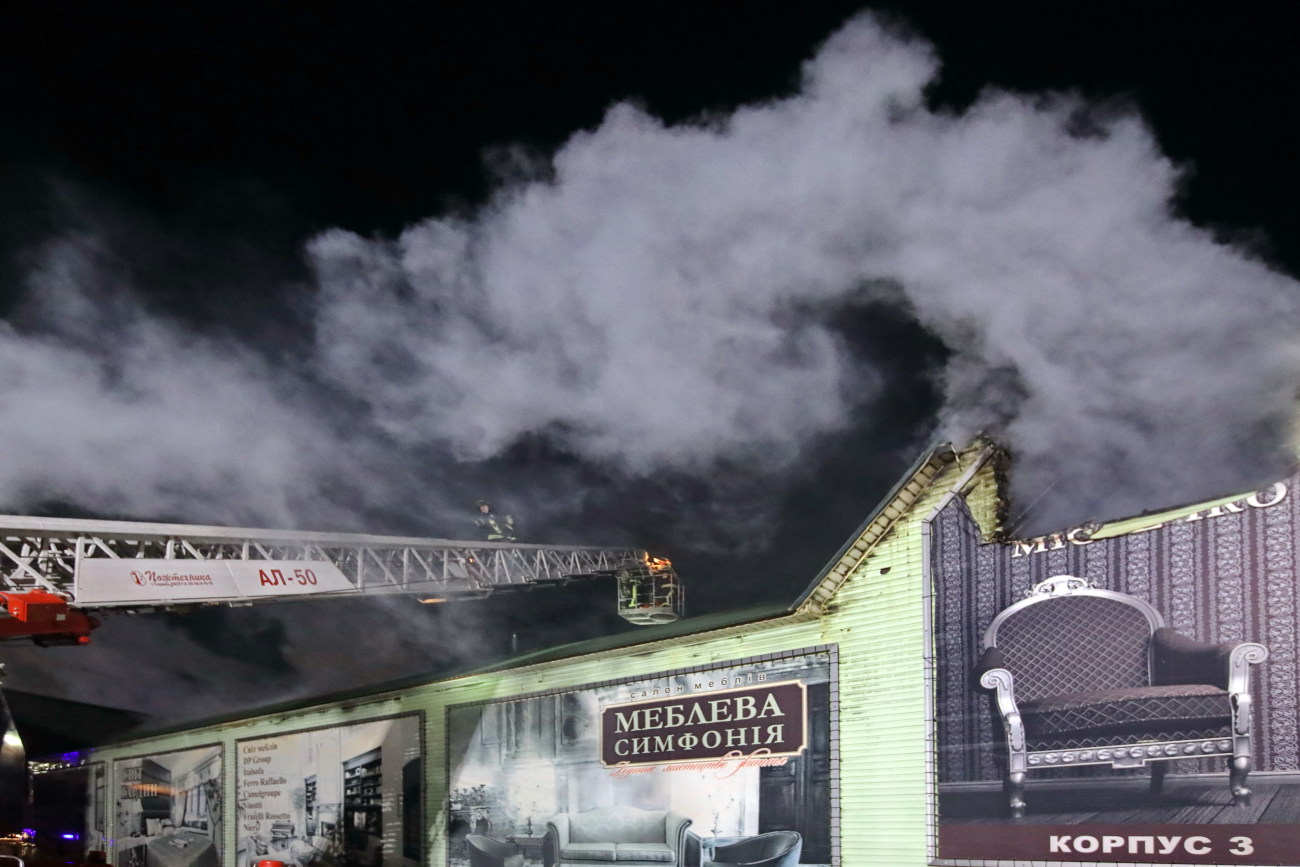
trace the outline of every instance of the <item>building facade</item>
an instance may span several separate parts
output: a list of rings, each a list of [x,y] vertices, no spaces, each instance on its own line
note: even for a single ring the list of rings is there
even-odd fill
[[[172,731],[100,748],[89,756],[88,848],[104,848],[119,867],[245,867],[267,858],[305,867],[404,867],[469,864],[474,840],[493,837],[538,866],[616,862],[693,864],[726,858],[729,845],[764,835],[799,840],[798,863],[838,865],[1117,863],[1300,864],[1300,788],[1289,788],[1297,770],[1296,511],[1288,480],[1271,489],[1163,514],[1031,540],[1000,541],[1000,453],[982,444],[959,453],[944,445],[924,455],[792,605],[703,617],[516,659],[508,667]],[[1263,647],[1268,661],[1235,659],[1249,693],[1244,714],[1225,676],[1191,689],[1159,683],[1108,698],[1110,712],[1140,715],[1152,689],[1186,715],[1187,689],[1206,705],[1192,737],[1158,740],[1130,718],[1098,722],[1075,747],[1026,749],[999,710],[999,693],[979,678],[1019,663],[981,668],[989,625],[1036,588],[1056,605],[1064,595],[1153,609],[1197,647],[1233,642]],[[659,840],[635,823],[650,815],[669,817],[667,837],[651,856],[642,844]],[[1041,702],[1020,714],[1038,726],[1055,710]],[[1249,752],[1252,799],[1242,795],[1241,749]],[[1019,816],[1007,793],[1019,785],[1025,806]],[[674,818],[689,822],[681,841],[673,839]],[[1164,790],[1153,793],[1148,777],[1155,766]],[[998,641],[1010,648],[1013,629],[1007,625]],[[1017,760],[1029,771],[1007,782]]]

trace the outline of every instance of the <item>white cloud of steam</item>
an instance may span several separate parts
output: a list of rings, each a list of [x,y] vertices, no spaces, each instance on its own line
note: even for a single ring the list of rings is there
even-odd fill
[[[669,126],[628,103],[612,107],[598,128],[577,134],[553,156],[548,177],[512,181],[476,213],[432,218],[387,241],[331,230],[308,245],[318,284],[315,355],[302,370],[281,370],[234,339],[197,334],[132,302],[129,277],[99,234],[73,231],[48,243],[28,279],[22,313],[2,330],[0,495],[14,507],[59,498],[93,511],[207,521],[344,528],[354,521],[347,504],[321,492],[342,485],[370,504],[409,502],[408,472],[392,447],[363,433],[373,420],[408,454],[431,445],[470,459],[492,456],[526,432],[545,430],[582,455],[637,474],[665,469],[708,473],[716,461],[749,461],[758,474],[788,469],[819,434],[841,428],[887,384],[842,341],[835,314],[843,305],[875,299],[904,305],[952,351],[941,432],[958,440],[987,428],[1016,449],[1019,492],[1029,498],[1058,476],[1073,504],[1047,521],[1111,515],[1234,489],[1274,473],[1297,382],[1295,282],[1181,220],[1170,208],[1181,177],[1134,114],[1101,115],[1077,99],[988,92],[961,114],[929,110],[923,94],[939,68],[931,49],[860,16],[835,35],[806,66],[799,93],[696,123]],[[357,400],[347,437],[313,396],[317,376]],[[464,509],[459,503],[420,506],[444,517]]]
[[[860,16],[836,34],[806,66],[799,94],[698,123],[669,126],[628,103],[614,106],[597,129],[577,134],[553,156],[553,177],[512,184],[472,217],[434,217],[387,242],[336,230],[314,239],[309,255],[320,281],[319,350],[324,371],[372,407],[378,420],[398,439],[446,442],[467,457],[486,457],[528,430],[551,429],[582,453],[632,468],[701,467],[718,458],[751,457],[765,469],[790,461],[814,434],[837,428],[879,385],[852,360],[830,325],[835,305],[901,288],[907,305],[954,353],[945,381],[944,432],[959,439],[989,428],[1018,452],[1017,485],[1029,496],[1058,476],[1071,497],[1050,520],[1108,516],[1233,489],[1274,471],[1300,374],[1295,281],[1180,219],[1171,208],[1181,177],[1134,114],[1103,115],[1075,98],[988,92],[961,114],[931,111],[923,98],[939,67],[931,49]]]
[[[0,404],[6,408],[0,415],[0,492],[15,507],[46,500],[62,501],[99,514],[139,514],[237,523],[255,515],[278,526],[292,525],[295,501],[318,485],[326,460],[314,436],[320,423],[288,405],[276,375],[252,353],[233,342],[202,336],[147,312],[134,300],[119,263],[95,236],[72,234],[49,241],[42,249],[24,287],[24,299],[15,317],[25,325],[21,330],[6,323],[0,333]]]

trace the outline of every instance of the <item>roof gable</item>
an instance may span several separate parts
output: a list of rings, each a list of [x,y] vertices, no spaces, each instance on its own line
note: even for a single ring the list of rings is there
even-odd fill
[[[810,584],[791,609],[803,613],[820,615],[842,586],[900,520],[904,519],[943,471],[954,462],[960,463],[962,456],[947,442],[932,448],[917,461],[884,498],[859,529],[830,561]],[[976,453],[986,450],[988,444],[980,443]]]

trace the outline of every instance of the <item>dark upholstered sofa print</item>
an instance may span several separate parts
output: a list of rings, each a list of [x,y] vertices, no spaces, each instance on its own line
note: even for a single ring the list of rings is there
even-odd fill
[[[543,846],[544,860],[565,867],[592,867],[615,864],[619,867],[661,867],[683,864],[687,828],[692,821],[679,814],[665,810],[647,810],[621,806],[601,808],[577,813],[560,813],[548,821]]]
[[[1001,611],[986,630],[978,675],[981,686],[992,691],[994,714],[1005,738],[1005,785],[1012,817],[1024,817],[1027,772],[1074,765],[1108,765],[1119,768],[1151,767],[1151,791],[1159,792],[1170,760],[1222,756],[1228,758],[1229,782],[1235,806],[1248,805],[1251,793],[1246,784],[1252,763],[1250,667],[1267,659],[1268,649],[1257,643],[1210,644],[1194,641],[1165,626],[1161,614],[1143,599],[1094,588],[1080,577],[1056,576],[1036,585],[1025,599]]]

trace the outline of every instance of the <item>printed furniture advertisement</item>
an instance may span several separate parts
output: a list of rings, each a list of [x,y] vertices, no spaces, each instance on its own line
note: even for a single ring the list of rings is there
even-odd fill
[[[933,522],[931,629],[934,649],[938,863],[958,859],[1205,864],[1295,864],[1300,850],[1300,745],[1297,716],[1298,666],[1296,555],[1300,510],[1294,478],[1232,502],[1128,524],[1136,530],[1109,536],[1090,527],[1012,543],[986,542],[961,497],[954,498]]]
[[[288,867],[413,867],[422,860],[422,716],[413,714],[237,742],[237,867],[249,867],[263,860],[281,861]]]
[[[696,865],[703,861],[774,865],[831,864],[833,723],[834,651],[822,649],[740,661],[713,668],[625,678],[565,691],[448,708],[449,805],[449,863],[456,865],[505,863],[515,854],[536,865]]]
[[[115,763],[116,795],[115,801],[116,867],[217,867],[221,862],[224,807],[221,792],[223,753],[220,745],[121,759]]]

